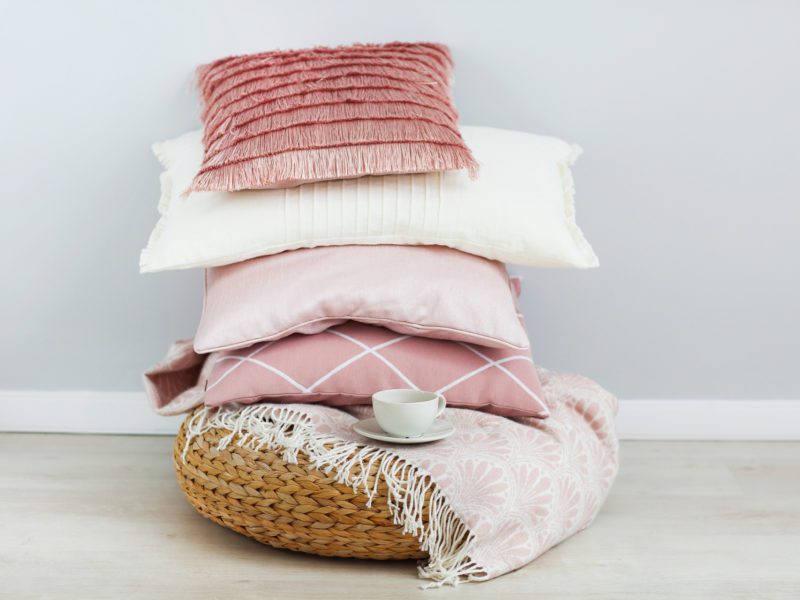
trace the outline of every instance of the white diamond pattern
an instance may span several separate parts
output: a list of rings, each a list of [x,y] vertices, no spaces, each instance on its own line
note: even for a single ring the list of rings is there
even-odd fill
[[[381,350],[409,338],[409,335],[401,335],[373,346],[367,344],[334,328],[315,335],[332,334],[349,341],[362,349],[362,351],[344,361],[327,372],[307,387],[297,381],[284,371],[253,357],[276,342],[272,341],[256,345],[254,350],[245,356],[233,356],[227,355],[218,357],[218,361],[235,361],[234,365],[227,370],[215,381],[207,386],[207,390],[212,389],[237,369],[245,364],[253,364],[282,378],[302,393],[313,393],[316,388],[331,377],[356,363],[367,356],[373,356],[382,362],[396,374],[412,389],[420,389],[397,365],[380,353]],[[512,356],[497,360],[492,360],[472,345],[461,342],[455,342],[485,361],[485,364],[457,378],[435,391],[442,394],[469,379],[491,368],[496,368],[523,390],[528,396],[542,402],[538,395],[531,390],[515,375],[502,365],[506,362],[521,360],[533,363],[532,358],[525,356]]]

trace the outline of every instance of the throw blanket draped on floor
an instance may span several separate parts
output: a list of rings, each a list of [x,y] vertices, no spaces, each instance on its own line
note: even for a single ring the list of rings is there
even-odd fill
[[[517,569],[592,522],[609,492],[618,468],[618,443],[613,423],[618,401],[594,382],[583,377],[539,370],[550,419],[506,418],[472,410],[447,409],[443,416],[457,428],[454,435],[437,443],[414,446],[401,446],[364,440],[351,429],[355,421],[372,416],[371,406],[335,408],[312,404],[263,404],[207,409],[195,415],[189,427],[189,437],[211,428],[226,428],[235,433],[221,442],[282,450],[288,463],[302,450],[318,469],[336,474],[341,481],[370,494],[376,481],[350,476],[353,464],[378,464],[378,473],[390,489],[389,505],[396,523],[417,537],[431,558],[419,567],[420,576],[436,584],[455,584],[466,580],[486,580]],[[148,392],[157,410],[165,415],[188,410],[202,401],[202,390],[194,387],[203,362],[177,346],[162,364],[147,373]],[[427,507],[422,503],[433,481],[434,493]],[[423,523],[422,510],[428,510],[427,523]]]

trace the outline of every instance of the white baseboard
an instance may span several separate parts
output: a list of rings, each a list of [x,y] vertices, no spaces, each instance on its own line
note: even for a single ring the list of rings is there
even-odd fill
[[[162,417],[152,411],[143,392],[53,391],[0,391],[0,431],[9,432],[107,433],[112,434],[175,434],[182,417]]]
[[[728,400],[680,399],[638,400],[621,400],[617,425],[621,439],[633,440],[800,440],[800,399],[786,400]],[[0,391],[0,432],[42,432],[132,434],[175,434],[182,417],[160,417],[151,411],[143,393],[135,392],[25,391]]]
[[[620,400],[620,408],[617,420],[617,426],[621,439],[639,440],[800,440],[800,399],[724,400],[700,399],[649,399],[645,400]]]

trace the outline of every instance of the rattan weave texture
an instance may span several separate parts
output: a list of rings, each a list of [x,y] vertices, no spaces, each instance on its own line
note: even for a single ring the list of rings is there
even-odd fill
[[[370,507],[367,495],[337,481],[333,477],[311,467],[306,454],[299,452],[297,464],[285,462],[280,453],[268,449],[254,450],[231,443],[224,449],[218,450],[218,441],[231,433],[225,429],[213,429],[191,440],[183,459],[187,433],[186,424],[191,414],[181,427],[174,445],[174,464],[179,483],[188,500],[199,513],[225,527],[274,547],[326,556],[380,559],[426,558],[416,537],[402,533],[402,527],[394,524],[387,503],[387,486],[381,481]]]

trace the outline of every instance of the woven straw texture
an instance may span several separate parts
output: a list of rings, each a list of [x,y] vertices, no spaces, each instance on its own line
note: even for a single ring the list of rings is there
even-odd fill
[[[213,429],[192,440],[183,459],[187,433],[186,428],[190,415],[181,427],[174,445],[174,464],[179,483],[190,503],[202,515],[227,528],[274,547],[326,556],[378,559],[405,559],[426,557],[415,537],[403,533],[401,527],[394,524],[387,503],[387,485],[381,481],[371,506],[367,507],[367,496],[323,473],[310,467],[307,456],[300,451],[296,464],[289,464],[277,453],[268,449],[256,451],[230,444],[223,450],[217,450],[219,440],[231,433],[225,429]],[[430,497],[430,489],[426,498],[426,505]]]

